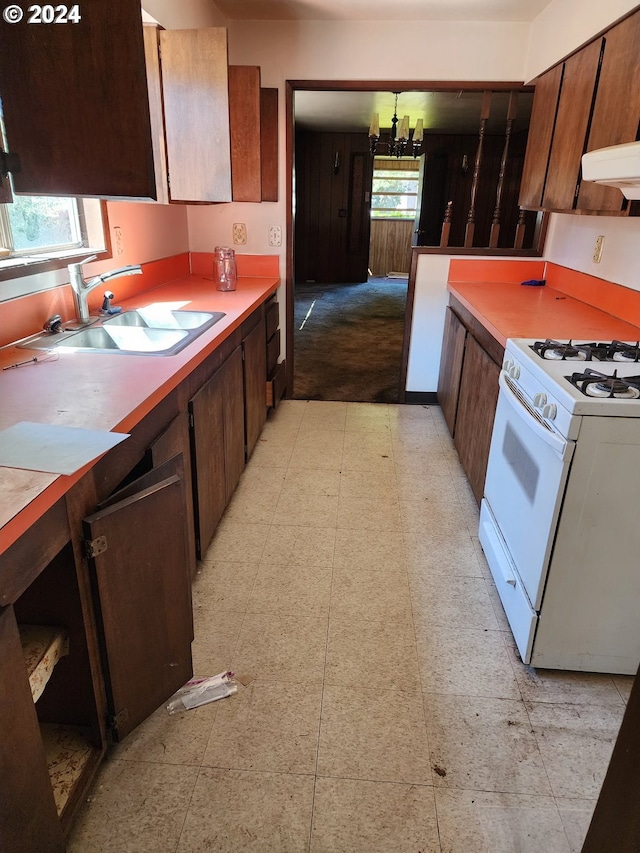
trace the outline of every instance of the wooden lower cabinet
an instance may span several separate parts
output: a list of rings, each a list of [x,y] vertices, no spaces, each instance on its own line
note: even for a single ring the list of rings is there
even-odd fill
[[[13,607],[6,607],[0,610],[0,643],[2,650],[2,664],[0,668],[0,789],[0,849],[6,853],[63,853],[65,846],[51,786],[36,712],[30,688]]]
[[[21,565],[16,560],[26,559],[39,570],[36,577],[17,594],[14,602],[0,610],[0,849],[5,853],[52,853],[65,850],[64,838],[76,810],[85,795],[106,748],[102,676],[98,655],[85,567],[77,565],[69,538],[57,553],[47,554],[46,543],[26,533],[0,560],[0,575]]]
[[[245,467],[245,391],[255,397],[257,418],[252,434],[255,441],[264,422],[266,359],[264,313],[261,306],[258,318],[248,318],[244,338],[230,339],[133,429],[129,438],[111,450],[0,557],[0,850],[4,853],[61,853],[77,807],[84,799],[110,740],[121,740],[192,676],[191,644],[193,639],[191,584],[195,564],[196,534],[199,555],[204,551]],[[47,647],[55,664],[44,676],[33,664],[34,648]]]
[[[265,325],[264,316],[261,312],[259,320],[250,332],[243,337],[242,344],[245,422],[245,439],[246,459],[250,457],[266,421],[267,409],[265,398],[265,383],[267,376],[267,353],[265,343]]]
[[[460,385],[454,440],[455,446],[478,505],[482,499],[492,431],[498,395],[498,380],[500,368],[477,342],[472,335],[467,335]]]
[[[483,495],[484,483],[498,394],[499,360],[503,350],[469,314],[466,324],[452,308],[447,307],[438,388],[438,401],[474,495],[479,505]],[[474,332],[482,337],[487,349],[475,337]]]
[[[191,399],[189,405],[196,542],[196,549],[199,559],[203,556],[243,470],[245,461],[244,415],[242,351],[238,346],[223,364]]]
[[[99,617],[110,726],[114,739],[120,741],[153,712],[192,676],[191,644],[193,637],[192,609],[187,561],[187,546],[183,471],[184,465],[180,455],[139,478],[116,495],[118,500],[105,502],[97,512],[83,520],[83,531]]]
[[[459,389],[467,330],[449,306],[446,310],[442,352],[438,385],[438,401],[441,407],[445,421],[451,434],[454,435],[455,421],[457,412]]]
[[[279,361],[281,350],[281,337],[279,327],[279,305],[275,294],[267,301],[265,309],[267,376],[266,393],[266,404],[268,408],[277,408],[286,390],[286,366],[285,361]]]

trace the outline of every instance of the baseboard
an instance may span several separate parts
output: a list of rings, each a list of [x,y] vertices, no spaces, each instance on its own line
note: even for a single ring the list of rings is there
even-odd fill
[[[420,405],[438,405],[437,392],[417,392],[405,391],[405,398],[404,402],[407,404]]]

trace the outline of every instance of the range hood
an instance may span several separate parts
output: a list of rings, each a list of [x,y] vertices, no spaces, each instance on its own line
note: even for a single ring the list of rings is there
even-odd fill
[[[602,185],[618,187],[627,199],[640,199],[640,142],[633,142],[599,149],[585,153],[582,157],[582,178]]]

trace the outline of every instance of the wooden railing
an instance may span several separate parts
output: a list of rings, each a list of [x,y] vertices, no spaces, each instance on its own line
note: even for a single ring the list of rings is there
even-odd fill
[[[520,209],[516,225],[513,204],[513,172],[508,176],[509,168],[512,164],[511,155],[512,135],[518,107],[518,91],[510,91],[504,130],[504,138],[496,184],[495,177],[497,166],[496,136],[493,136],[489,154],[489,162],[485,163],[487,125],[491,112],[492,92],[486,89],[483,94],[475,155],[469,195],[469,205],[466,211],[466,222],[462,238],[460,219],[456,217],[454,246],[461,250],[484,247],[495,250],[500,246],[522,251],[525,241],[525,233],[528,229],[527,244],[533,231],[537,232],[540,228],[539,215]],[[456,203],[458,207],[457,213],[463,216],[459,199],[455,204],[453,200],[447,202],[443,215],[439,247],[445,249],[451,246]],[[486,195],[483,201],[484,219],[478,220],[479,193],[486,193],[488,183],[495,187],[495,197],[489,226]],[[479,243],[477,225],[482,227],[482,233],[488,236],[488,242]],[[421,245],[419,237],[422,232],[416,232],[416,244]],[[508,211],[505,211],[505,196],[508,200]],[[508,230],[505,231],[505,216],[508,220]],[[464,167],[466,172],[466,154]]]

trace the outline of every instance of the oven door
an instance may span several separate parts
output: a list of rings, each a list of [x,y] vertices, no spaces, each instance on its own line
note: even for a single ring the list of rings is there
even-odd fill
[[[485,484],[485,496],[514,566],[521,580],[533,609],[539,611],[558,518],[575,443],[567,440],[548,426],[537,412],[515,388],[502,372],[500,376],[500,390],[493,430]]]

